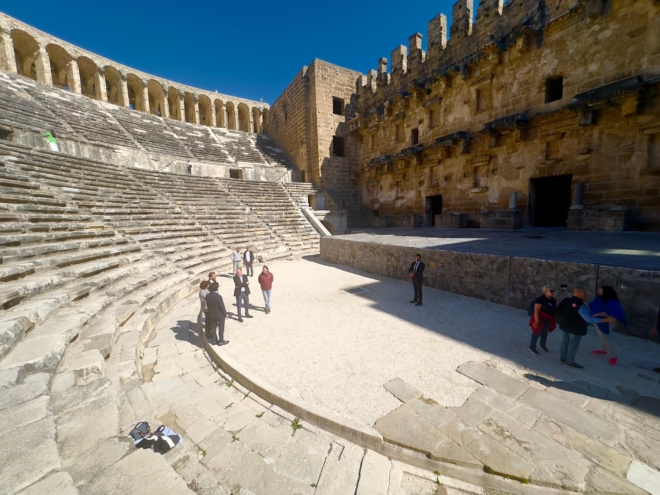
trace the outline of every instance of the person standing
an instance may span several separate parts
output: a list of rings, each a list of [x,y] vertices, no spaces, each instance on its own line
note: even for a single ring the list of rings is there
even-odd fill
[[[238,321],[242,323],[241,310],[242,304],[245,309],[245,318],[253,318],[249,313],[249,293],[250,295],[249,282],[247,276],[242,274],[242,270],[238,268],[234,277],[235,288],[234,295],[236,297],[238,317]]]
[[[236,248],[230,255],[230,259],[232,260],[233,264],[233,268],[232,273],[236,274],[236,270],[240,268],[241,258],[240,252],[240,248]]]
[[[243,258],[244,264],[246,268],[246,274],[249,278],[253,276],[253,268],[254,254],[251,250],[251,246],[247,246]]]
[[[212,272],[209,273],[208,278],[208,282],[209,284],[214,283],[218,283],[216,273],[212,271]]]
[[[200,284],[200,290],[198,294],[200,301],[201,306],[200,311],[198,317],[198,323],[200,326],[200,333],[201,331],[201,325],[202,315],[204,317],[205,332],[208,339],[210,336],[208,327],[209,323],[208,314],[208,307],[206,303],[206,297],[209,293],[208,287],[210,285],[208,281],[202,281]]]
[[[531,352],[537,355],[539,354],[535,347],[540,337],[540,347],[543,351],[549,352],[546,346],[548,333],[553,331],[556,327],[556,323],[554,318],[554,314],[557,304],[555,297],[554,298],[555,290],[551,287],[547,285],[543,287],[543,295],[536,298],[533,304],[533,314],[529,323],[532,330],[532,335],[529,348]]]
[[[627,323],[627,319],[614,288],[610,286],[602,286],[599,290],[599,295],[589,304],[590,314],[595,317],[605,317],[610,316],[615,318],[617,322]],[[610,335],[617,323],[600,323],[596,325],[600,343],[600,349],[594,350],[591,353],[608,356],[610,365],[616,365],[618,361]]]
[[[560,362],[570,367],[578,369],[585,368],[575,362],[575,358],[581,339],[587,332],[588,324],[609,323],[617,321],[613,317],[601,318],[597,318],[590,316],[589,311],[584,302],[587,293],[582,289],[574,288],[572,297],[566,298],[560,302],[555,311],[555,318],[559,326],[563,333],[563,337],[560,349]]]
[[[409,275],[412,280],[414,291],[414,299],[410,302],[415,304],[417,306],[422,306],[422,293],[423,273],[425,268],[425,264],[421,260],[421,254],[416,254],[415,261],[411,263],[409,270]]]
[[[268,314],[271,312],[270,303],[272,286],[274,278],[272,273],[271,273],[266,265],[262,269],[262,273],[258,277],[258,281],[260,285],[264,299],[265,303],[265,313]]]
[[[229,343],[229,341],[224,340],[225,319],[229,317],[228,316],[222,297],[217,293],[219,285],[214,283],[209,286],[209,293],[206,297],[206,301],[208,309],[209,331],[212,344],[225,345]],[[218,328],[218,335],[214,334]]]

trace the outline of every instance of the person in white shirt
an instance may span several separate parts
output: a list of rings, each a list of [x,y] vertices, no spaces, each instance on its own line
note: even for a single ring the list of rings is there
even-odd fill
[[[249,278],[253,276],[253,268],[254,254],[251,250],[251,246],[247,246],[243,258],[244,264],[246,268],[246,274]]]
[[[241,259],[240,248],[235,248],[237,249],[230,254],[230,259],[232,260],[233,264],[233,268],[231,272],[233,274],[235,274],[237,269],[241,269],[240,268]]]

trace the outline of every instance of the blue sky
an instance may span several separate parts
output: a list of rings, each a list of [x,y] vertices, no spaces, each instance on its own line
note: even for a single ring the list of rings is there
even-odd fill
[[[408,36],[418,31],[426,37],[426,23],[442,11],[451,23],[451,0],[406,2],[387,0],[376,2],[337,0],[326,2],[291,0],[282,2],[250,1],[143,2],[122,0],[106,2],[72,0],[65,2],[33,0],[20,2],[4,0],[0,4],[0,10],[52,35],[119,62],[155,75],[209,90],[272,103],[301,68],[317,58],[365,73],[376,66],[380,56],[390,57],[390,52],[401,43],[407,45]]]

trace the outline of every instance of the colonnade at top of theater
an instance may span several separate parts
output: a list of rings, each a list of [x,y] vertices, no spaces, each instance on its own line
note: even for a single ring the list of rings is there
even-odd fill
[[[0,70],[17,73],[23,76],[101,101],[175,120],[228,129],[267,134],[268,105],[200,90],[160,79],[129,69],[46,35],[36,37],[27,32],[36,30],[8,26],[5,20],[11,18],[0,13]]]

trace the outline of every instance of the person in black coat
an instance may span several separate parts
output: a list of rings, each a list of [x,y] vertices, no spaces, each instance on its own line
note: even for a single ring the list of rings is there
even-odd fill
[[[225,319],[229,317],[222,298],[218,293],[218,283],[212,283],[209,287],[209,294],[206,295],[206,302],[208,310],[207,316],[209,323],[209,330],[211,334],[211,344],[225,345],[230,342],[224,340]],[[216,340],[216,326],[218,329],[218,335]]]
[[[241,310],[241,306],[243,305],[245,309],[245,318],[253,318],[249,313],[249,295],[250,293],[248,277],[242,274],[241,268],[237,269],[234,278],[235,288],[234,295],[236,298],[238,317],[238,321],[242,323]]]
[[[247,246],[245,251],[243,257],[244,264],[246,268],[246,274],[249,278],[253,276],[253,264],[255,257],[253,250],[252,252],[250,246]]]
[[[409,270],[409,274],[413,284],[414,292],[414,299],[409,302],[417,304],[414,305],[418,306],[422,306],[422,293],[423,273],[425,268],[425,264],[421,260],[421,254],[416,254],[415,261],[411,263]]]

